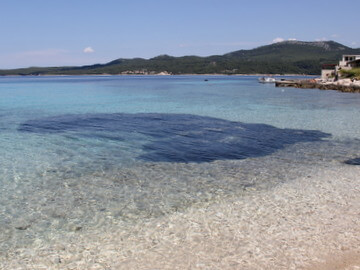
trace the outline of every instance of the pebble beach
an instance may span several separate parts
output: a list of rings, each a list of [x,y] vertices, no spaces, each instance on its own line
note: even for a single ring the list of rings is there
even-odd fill
[[[51,243],[35,242],[31,248],[8,254],[6,260],[1,260],[0,269],[358,269],[360,265],[359,256],[360,248],[360,200],[358,195],[360,191],[360,167],[342,165],[336,168],[317,168],[315,174],[284,183],[272,189],[264,191],[252,191],[240,198],[231,198],[208,204],[195,205],[184,212],[174,213],[168,216],[147,221],[129,228],[113,227],[106,231],[85,231],[71,234],[64,238],[58,236],[52,239]]]
[[[104,221],[96,228],[73,229],[65,234],[53,234],[46,240],[37,240],[27,247],[9,252],[0,262],[0,269],[355,269],[359,269],[360,223],[360,167],[327,160],[315,166],[297,167],[286,164],[282,167],[291,176],[294,171],[302,170],[302,176],[298,177],[293,176],[287,181],[268,188],[255,185],[226,197],[220,196],[207,202],[199,202],[182,211],[176,211],[169,215],[145,219],[129,223],[116,221],[108,222]],[[267,172],[263,171],[263,177],[267,177]],[[279,156],[278,163],[283,162]],[[220,166],[214,161],[214,166]]]

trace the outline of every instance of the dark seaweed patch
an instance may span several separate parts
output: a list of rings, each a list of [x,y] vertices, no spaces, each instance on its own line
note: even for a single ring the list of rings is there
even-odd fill
[[[100,138],[104,140],[114,140],[123,141],[132,140],[138,136],[145,136],[146,140],[142,145],[144,153],[137,157],[145,161],[182,162],[208,162],[216,160],[241,159],[268,155],[291,144],[302,142],[314,142],[330,136],[330,134],[312,130],[281,129],[270,125],[236,122],[216,118],[185,114],[125,114],[120,113],[116,114],[101,114],[65,115],[27,121],[18,127],[18,131],[46,134],[72,133],[71,136]]]

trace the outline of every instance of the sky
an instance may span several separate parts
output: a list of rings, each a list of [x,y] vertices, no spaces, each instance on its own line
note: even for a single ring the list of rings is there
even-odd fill
[[[74,66],[108,62],[120,58],[132,58],[136,57],[149,58],[164,54],[175,56],[192,55],[206,56],[226,53],[242,49],[250,49],[282,40],[295,39],[305,41],[333,40],[353,48],[360,48],[360,21],[359,16],[360,0],[301,0],[257,0],[145,0],[127,1],[119,0],[31,0],[1,0],[0,11],[0,69],[36,66]]]

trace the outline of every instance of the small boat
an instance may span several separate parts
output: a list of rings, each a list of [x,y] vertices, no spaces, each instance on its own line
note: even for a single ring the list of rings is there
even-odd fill
[[[260,81],[258,82],[263,83],[275,83],[276,79],[275,81],[275,78],[269,77],[262,77],[257,79]]]

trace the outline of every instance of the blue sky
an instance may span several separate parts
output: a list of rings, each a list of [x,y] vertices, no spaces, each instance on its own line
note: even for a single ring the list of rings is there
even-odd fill
[[[187,55],[205,55],[221,54],[240,49],[249,49],[274,42],[281,39],[295,39],[307,41],[322,40],[333,40],[355,48],[360,48],[360,23],[359,16],[360,0],[327,0],[278,1],[274,0],[243,1],[239,0],[138,0],[134,1],[110,0],[64,0],[60,1],[38,0],[2,0],[0,8],[1,41],[0,46],[0,68],[10,68],[36,66],[81,65],[107,62],[119,58],[127,58],[140,57],[149,58],[162,54],[178,56]]]

